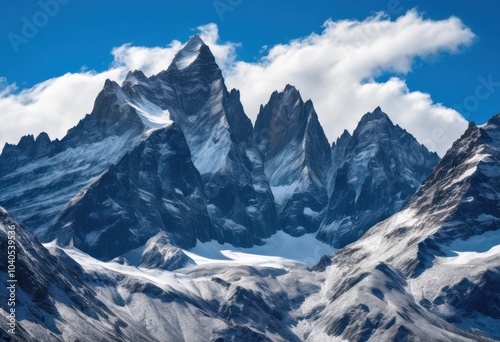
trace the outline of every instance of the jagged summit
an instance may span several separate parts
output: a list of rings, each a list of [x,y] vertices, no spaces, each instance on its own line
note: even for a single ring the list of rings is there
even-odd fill
[[[274,157],[285,145],[297,143],[303,140],[310,117],[317,122],[317,115],[311,101],[304,102],[298,90],[293,86],[287,85],[282,92],[275,91],[271,96],[269,101],[266,105],[262,107],[257,117],[254,130],[258,145],[261,152],[265,153],[266,159]]]
[[[473,123],[440,161],[404,129],[393,123],[380,107],[364,115],[351,135],[346,129],[330,147],[311,100],[304,101],[296,87],[287,84],[282,91],[275,91],[261,108],[254,128],[246,115],[237,90],[228,91],[214,56],[198,35],[194,37],[181,49],[168,69],[148,78],[140,71],[130,71],[122,85],[107,80],[92,109],[60,142],[45,134],[24,136],[18,145],[6,145],[0,159],[0,202],[19,219],[20,225],[0,206],[0,245],[7,245],[9,225],[16,224],[16,267],[19,281],[16,341],[80,339],[134,341],[218,341],[222,340],[327,341],[481,341],[499,337],[500,302],[497,288],[500,281],[499,237],[500,217],[500,114],[480,127]],[[0,261],[0,277],[7,279],[7,247]],[[302,253],[309,257],[302,262],[321,260],[312,267],[297,264]],[[329,257],[333,250],[314,238],[342,248]],[[46,243],[43,247],[24,227],[32,231]],[[0,302],[7,302],[8,291],[0,291]],[[0,340],[9,340],[4,328],[0,328]],[[0,315],[8,315],[0,306]]]
[[[300,92],[295,86],[288,84],[287,84],[282,92],[275,91],[276,94],[282,94],[285,96],[289,96],[297,98],[301,98]]]
[[[124,86],[128,83],[135,85],[141,82],[147,82],[148,78],[145,75],[141,70],[133,70],[135,71],[130,71],[128,72],[126,77],[122,84],[122,86]]]
[[[488,120],[488,124],[491,125],[500,125],[500,113],[497,114]]]
[[[50,137],[49,136],[46,132],[42,132],[36,137],[35,142],[40,143],[50,143],[51,141]]]
[[[194,36],[176,55],[170,67],[156,75],[147,78],[142,71],[130,71],[122,86],[108,79],[95,101],[93,110],[63,137],[54,156],[43,161],[31,158],[32,153],[24,154],[12,148],[9,159],[18,162],[4,163],[11,168],[3,173],[0,166],[0,184],[7,190],[0,195],[0,201],[8,206],[23,221],[34,227],[42,226],[37,234],[44,242],[61,236],[60,243],[69,244],[72,238],[75,245],[100,258],[112,258],[132,248],[138,248],[162,227],[179,247],[192,248],[198,240],[215,240],[239,246],[250,247],[275,233],[278,228],[276,209],[260,157],[253,145],[253,131],[251,122],[244,112],[238,90],[227,91],[221,72],[210,49],[198,36]],[[178,131],[177,143],[186,140],[188,152],[180,145],[173,144],[170,149],[155,137],[163,131],[171,129],[172,122]],[[192,162],[197,172],[179,171],[178,179],[171,174],[165,179],[156,177],[159,171],[166,172],[187,161]],[[188,182],[180,176],[196,173],[201,176],[200,184],[193,181],[201,190],[196,192],[181,190]],[[31,163],[31,167],[23,178],[10,175],[22,163]],[[184,208],[194,207],[192,203],[200,203],[200,221],[190,220],[194,212],[184,213]],[[109,234],[113,231],[124,239],[118,246],[108,244]],[[33,191],[27,194],[15,190],[22,187],[23,179],[29,179]],[[140,226],[137,222],[149,222],[150,229],[131,231]],[[34,137],[27,137],[22,145],[35,145]],[[162,196],[158,188],[163,180],[168,188]],[[157,183],[151,185],[142,178],[146,174]],[[159,163],[168,156],[172,156],[180,160]],[[126,163],[132,159],[142,162],[134,167]],[[89,212],[95,212],[94,216],[85,220],[79,220]],[[47,170],[53,171],[54,177],[42,177]],[[155,209],[141,210],[142,205],[154,205]],[[113,190],[123,185],[129,192]],[[117,167],[125,171],[116,176]],[[110,217],[120,219],[115,222],[108,222]],[[30,211],[22,204],[30,203]],[[203,219],[204,209],[209,219]],[[129,202],[135,197],[138,202]]]
[[[188,67],[199,58],[199,56],[203,54],[207,54],[206,50],[210,48],[206,45],[203,41],[200,36],[196,34],[197,35],[192,36],[188,42],[176,55],[170,67],[175,67],[180,70],[184,70]]]
[[[319,239],[340,248],[356,240],[373,225],[400,210],[440,159],[435,153],[431,153],[410,134],[400,127],[394,124],[378,106],[373,112],[364,115],[352,135],[345,131],[332,148],[332,168],[329,179],[330,198],[327,213],[318,234]]]
[[[330,163],[330,148],[311,101],[303,101],[298,90],[288,84],[282,92],[274,92],[271,96],[269,102],[261,108],[254,127],[255,143],[264,160],[264,168],[270,184],[281,216],[280,223],[283,230],[288,233],[296,236],[317,230],[321,219],[321,212],[327,202],[326,185],[326,173]]]
[[[423,183],[404,209],[371,228],[362,238],[338,252],[333,258],[330,283],[336,284],[335,278],[344,281],[340,286],[333,285],[331,294],[341,290],[344,297],[360,299],[345,308],[343,312],[330,314],[324,322],[336,322],[356,305],[369,307],[366,316],[390,319],[389,294],[382,286],[377,296],[385,302],[381,308],[370,299],[370,293],[376,293],[369,287],[375,284],[387,284],[390,278],[402,280],[399,290],[407,299],[413,315],[424,313],[427,320],[440,319],[453,327],[445,330],[455,331],[467,338],[480,341],[499,338],[498,324],[500,303],[497,289],[500,276],[499,240],[500,214],[500,128],[497,124],[500,116],[496,116],[480,127],[471,124],[461,138],[457,140]],[[360,281],[368,271],[373,277],[373,269],[384,265],[385,271],[375,280],[370,282]],[[426,331],[418,332],[419,324],[411,324],[405,334],[431,334]],[[331,303],[332,308],[342,307],[342,298]],[[351,324],[359,326],[359,317],[352,317]],[[344,279],[356,279],[356,283]],[[410,322],[416,322],[415,316]]]
[[[376,107],[374,111],[366,113],[361,119],[358,126],[368,125],[369,124],[376,121],[380,121],[384,122],[388,125],[394,126],[392,125],[394,125],[392,121],[386,113],[384,113],[380,107]]]
[[[351,134],[345,128],[344,130],[340,136],[335,140],[337,141],[332,142],[332,149],[336,146],[337,146],[343,141],[344,141],[348,140],[351,136]]]

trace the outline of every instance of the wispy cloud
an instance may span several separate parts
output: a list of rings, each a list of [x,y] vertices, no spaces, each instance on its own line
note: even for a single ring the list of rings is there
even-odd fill
[[[352,130],[363,114],[379,105],[398,123],[430,148],[442,154],[463,131],[466,127],[466,121],[454,110],[433,102],[430,95],[408,89],[403,76],[411,71],[416,58],[422,59],[444,53],[456,53],[473,42],[475,35],[456,17],[437,21],[425,19],[415,11],[410,11],[393,22],[381,14],[362,21],[347,20],[334,22],[328,19],[320,34],[313,34],[267,49],[259,60],[252,62],[238,61],[236,53],[238,44],[220,41],[217,25],[209,24],[198,28],[202,39],[209,45],[224,73],[228,86],[240,89],[243,103],[250,118],[255,119],[260,105],[267,102],[272,91],[283,89],[287,83],[295,85],[301,92],[303,97],[312,99],[327,135],[332,142],[345,128]],[[108,70],[102,73],[88,72],[69,74],[43,82],[30,89],[15,93],[15,85],[8,85],[0,80],[0,113],[2,121],[8,124],[0,126],[0,144],[17,142],[22,135],[46,131],[54,138],[63,136],[67,130],[92,109],[92,104],[107,77],[120,83],[128,70],[141,69],[148,75],[155,74],[168,67],[175,54],[184,45],[178,41],[172,41],[167,47],[138,47],[126,44],[112,50],[114,61]],[[394,76],[385,82],[377,81],[377,77],[391,72]]]

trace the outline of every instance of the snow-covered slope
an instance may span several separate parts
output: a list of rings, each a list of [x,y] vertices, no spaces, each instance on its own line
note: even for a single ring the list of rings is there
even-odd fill
[[[431,153],[405,130],[393,124],[387,115],[378,107],[374,112],[365,114],[351,136],[346,130],[332,147],[332,167],[329,177],[330,198],[325,218],[318,233],[318,238],[339,248],[357,240],[367,229],[400,210],[440,159],[435,153]]]
[[[56,224],[50,228],[47,240],[57,239],[58,243],[63,246],[73,245],[83,251],[101,259],[111,259],[141,246],[148,240],[160,232],[166,233],[172,244],[189,248],[195,246],[197,240],[208,241],[214,236],[204,196],[201,177],[191,161],[189,149],[181,129],[175,124],[151,132],[148,137],[117,163],[113,165],[95,181],[75,196],[57,218]]]
[[[197,244],[197,246],[183,252],[189,256],[194,264],[201,265],[217,263],[218,264],[263,266],[274,265],[275,267],[282,268],[289,264],[300,263],[310,267],[315,264],[325,255],[331,255],[335,250],[334,248],[317,240],[314,234],[306,234],[299,237],[293,237],[281,231],[265,240],[263,245],[249,248],[239,248],[226,244],[221,245],[214,241]]]
[[[50,254],[31,234],[26,232],[4,209],[0,207],[0,258],[0,274],[3,280],[14,279],[15,290],[15,306],[7,306],[7,297],[10,292],[4,289],[0,292],[0,299],[2,303],[0,310],[2,317],[6,317],[11,308],[15,309],[16,335],[7,332],[7,326],[4,322],[0,328],[0,336],[3,341],[59,341],[94,340],[117,341],[123,338],[132,339],[147,339],[149,335],[144,333],[137,329],[127,328],[128,324],[119,317],[108,301],[97,298],[99,293],[93,285],[88,284],[81,267],[72,259],[63,253]],[[7,278],[7,231],[15,231],[15,245],[16,257],[14,278]],[[13,225],[15,230],[10,229]]]
[[[248,266],[243,263],[235,265],[215,263],[185,268],[175,273],[160,269],[140,268],[130,265],[124,259],[105,262],[96,259],[74,248],[62,249],[53,243],[42,246],[35,237],[24,231],[4,210],[0,208],[0,239],[2,247],[7,244],[7,226],[16,225],[16,246],[18,255],[16,263],[17,286],[16,295],[16,335],[7,333],[5,324],[0,327],[0,337],[6,341],[234,341],[302,341],[301,332],[294,329],[298,321],[294,310],[304,299],[306,294],[317,292],[323,275],[314,274],[295,263],[277,261],[277,266]],[[0,274],[6,279],[6,249],[1,248],[0,254],[2,261]],[[300,272],[291,274],[283,265],[295,265]],[[7,303],[7,291],[0,291],[0,301]],[[5,318],[7,312],[2,304],[0,312]]]
[[[131,103],[117,84],[107,80],[103,89],[96,99],[92,113],[83,118],[76,127],[72,128],[62,140],[51,141],[44,132],[35,139],[31,136],[23,137],[17,146],[6,144],[0,157],[0,203],[14,214],[17,219],[29,228],[37,227],[37,237],[42,238],[55,217],[80,190],[90,184],[110,165],[119,161],[122,157],[142,140],[145,132],[168,124],[168,113],[159,112],[157,108],[151,108],[145,103]]]
[[[55,244],[42,245],[13,220],[4,209],[0,207],[0,246],[6,246],[8,225],[16,225],[16,334],[7,333],[7,325],[0,326],[0,336],[3,341],[83,341],[192,341],[239,340],[268,340],[268,336],[274,336],[273,340],[297,340],[279,314],[284,298],[278,303],[265,304],[271,295],[253,291],[248,287],[259,288],[264,273],[277,274],[275,270],[264,268],[258,271],[251,267],[240,266],[232,268],[226,275],[218,269],[194,270],[194,275],[168,272],[160,269],[146,269],[115,262],[102,262],[73,248],[62,249]],[[0,275],[7,280],[7,250],[3,247],[0,251]],[[264,323],[255,321],[271,313],[276,316]],[[239,307],[253,308],[250,317],[238,310]],[[7,303],[8,291],[2,290],[0,296],[2,303]],[[7,317],[6,306],[2,304],[0,310],[2,317]],[[225,287],[225,281],[232,281],[231,285]]]
[[[17,335],[12,336],[0,325],[0,340],[30,341],[483,341],[500,340],[500,122],[500,114],[481,127],[471,126],[420,185],[439,159],[378,109],[365,115],[352,136],[346,131],[330,150],[310,100],[304,103],[296,89],[288,85],[282,93],[275,92],[260,113],[254,130],[242,107],[238,90],[228,91],[212,53],[198,36],[194,36],[175,58],[168,70],[148,78],[140,71],[130,72],[121,86],[108,80],[92,111],[60,141],[51,141],[46,134],[24,137],[18,145],[6,145],[0,159],[0,203],[5,204],[46,242],[45,247],[0,207],[0,276],[7,280],[7,226],[16,226],[17,273]],[[362,238],[337,251],[314,237],[325,212],[326,216],[316,236],[339,247]],[[8,291],[0,290],[0,303],[7,303]],[[1,304],[0,315],[6,316],[6,307]],[[333,166],[327,175],[331,157]]]
[[[255,124],[254,133],[256,145],[264,160],[264,167],[279,211],[281,228],[287,233],[296,237],[307,233],[316,232],[323,217],[322,212],[327,203],[328,197],[326,190],[326,174],[330,165],[330,148],[311,101],[303,102],[299,92],[293,86],[287,85],[282,93],[274,92],[266,105],[262,106]]]
[[[18,317],[20,340],[94,340],[202,341],[211,340],[254,341],[500,341],[500,293],[497,288],[500,277],[500,195],[500,114],[480,128],[472,124],[434,169],[402,211],[371,228],[362,238],[310,267],[294,262],[293,257],[279,258],[279,249],[287,238],[298,242],[311,235],[294,238],[281,233],[282,244],[270,240],[269,246],[255,247],[247,253],[211,243],[200,245],[185,253],[184,266],[169,273],[153,247],[170,249],[162,235],[156,235],[141,249],[127,256],[144,258],[154,269],[134,266],[124,257],[108,262],[100,261],[72,247],[63,249],[54,244],[46,245],[52,256],[32,237],[19,229],[19,275],[28,274],[28,278],[20,280],[19,298],[22,308]],[[6,239],[6,226],[15,222],[1,210],[0,238]],[[271,251],[278,254],[266,260],[262,255]],[[2,326],[2,336],[7,336]],[[262,253],[260,258],[253,253]]]
[[[321,294],[309,300],[313,303],[324,303],[323,316],[315,322],[312,332],[313,336],[332,336],[349,340],[379,340],[406,339],[447,341],[500,339],[500,293],[498,289],[500,270],[499,230],[500,226],[500,114],[481,127],[471,126],[447,153],[412,198],[405,209],[373,227],[358,241],[344,248],[333,256],[333,265],[326,271],[329,275]]]

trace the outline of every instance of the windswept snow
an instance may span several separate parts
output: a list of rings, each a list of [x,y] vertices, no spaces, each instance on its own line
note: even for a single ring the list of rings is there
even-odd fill
[[[158,106],[152,103],[141,96],[141,100],[133,102],[127,102],[127,104],[134,108],[145,126],[155,129],[163,128],[171,124],[173,122],[171,119],[169,110],[163,110]]]
[[[83,267],[86,272],[98,271],[96,272],[110,271],[123,274],[138,279],[142,279],[148,282],[161,286],[167,285],[176,290],[184,292],[187,290],[193,293],[198,293],[191,278],[184,275],[157,269],[140,268],[129,265],[124,265],[114,262],[106,262],[100,261],[74,248],[66,248],[62,250],[80,265]],[[52,242],[49,244],[44,244],[45,247],[49,249],[55,246]]]

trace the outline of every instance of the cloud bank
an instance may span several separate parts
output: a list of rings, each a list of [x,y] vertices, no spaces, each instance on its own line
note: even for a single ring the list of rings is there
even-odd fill
[[[312,99],[321,122],[330,141],[334,141],[345,129],[352,131],[363,114],[379,106],[398,124],[410,132],[423,144],[442,155],[463,132],[467,125],[466,120],[454,110],[433,102],[429,94],[409,90],[403,77],[411,71],[414,61],[446,53],[456,53],[473,42],[475,34],[455,16],[445,20],[433,20],[425,19],[413,9],[394,21],[381,14],[362,20],[325,21],[321,34],[315,33],[269,48],[266,55],[253,62],[237,61],[237,43],[220,41],[217,25],[213,24],[198,27],[201,37],[210,47],[225,76],[228,87],[240,89],[242,102],[249,117],[254,121],[261,104],[266,104],[273,90],[282,90],[286,84],[296,85],[305,99]],[[95,98],[102,87],[106,78],[121,82],[129,70],[141,69],[149,76],[166,69],[183,43],[175,40],[165,47],[137,47],[127,43],[112,50],[114,61],[108,70],[100,73],[94,72],[69,73],[43,82],[31,88],[18,92],[15,85],[6,83],[5,79],[0,78],[0,117],[3,123],[0,129],[0,147],[6,142],[15,143],[25,134],[36,134],[46,130],[52,138],[60,138],[86,114],[90,112]],[[376,81],[380,75],[393,75],[386,81]]]

